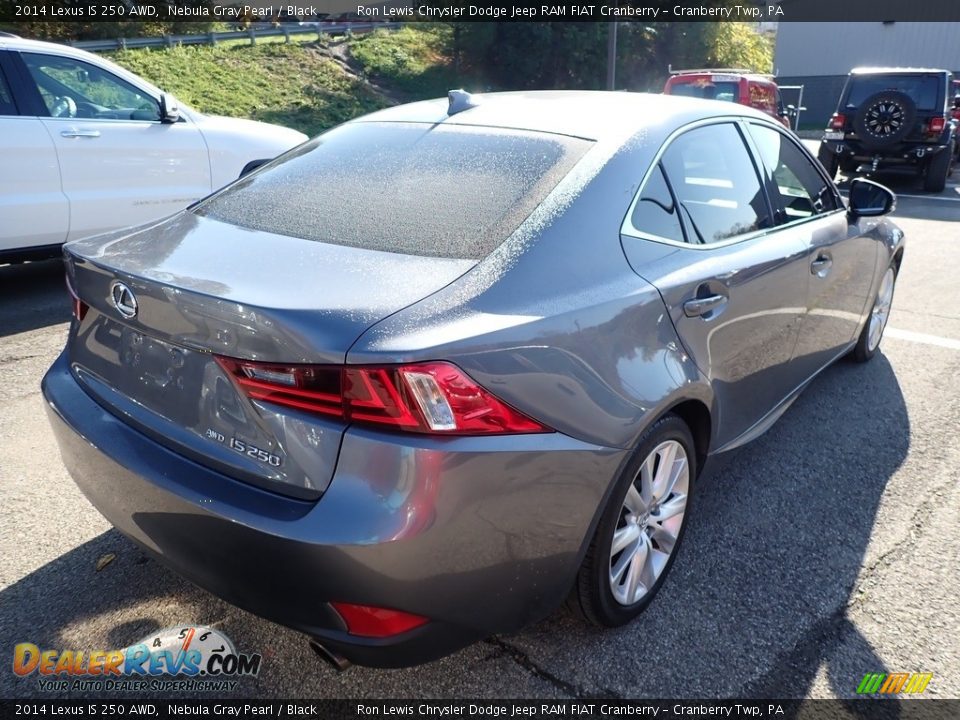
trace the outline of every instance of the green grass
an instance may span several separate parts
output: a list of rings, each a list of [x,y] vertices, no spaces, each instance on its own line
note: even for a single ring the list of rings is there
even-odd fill
[[[404,100],[414,100],[445,96],[447,91],[455,85],[456,79],[449,48],[452,42],[452,30],[447,27],[437,27],[426,24],[425,29],[405,27],[395,31],[379,30],[369,34],[357,36],[349,42],[349,51],[352,59],[366,77]]]
[[[254,119],[289,126],[311,135],[361,114],[383,107],[390,103],[366,84],[349,75],[336,63],[324,55],[316,43],[259,43],[255,46],[238,44],[211,46],[183,46],[166,49],[136,49],[107,54],[114,61],[176,96],[186,104],[202,112]]]

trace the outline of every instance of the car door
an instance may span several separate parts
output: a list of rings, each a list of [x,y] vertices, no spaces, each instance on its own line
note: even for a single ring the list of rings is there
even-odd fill
[[[748,131],[755,142],[764,171],[771,184],[771,194],[780,231],[804,245],[808,287],[805,316],[799,333],[794,362],[807,378],[813,375],[850,347],[855,340],[870,296],[879,257],[879,243],[861,233],[857,225],[852,224],[836,188],[823,174],[810,154],[787,133],[772,125],[751,123]]]
[[[54,145],[40,119],[18,104],[15,90],[19,76],[11,61],[9,52],[0,50],[0,143],[3,149],[0,164],[0,252],[60,244],[66,239],[69,223],[69,211],[67,199],[62,191],[59,166]]]
[[[160,99],[102,67],[77,58],[44,53],[23,53],[19,54],[47,113],[41,120],[57,149],[63,190],[70,202],[69,240],[120,227],[147,222],[173,213],[211,191],[209,156],[200,131],[185,118],[173,123],[160,122]]]
[[[651,169],[624,223],[624,247],[633,268],[660,291],[684,347],[714,387],[718,447],[730,447],[742,440],[802,381],[791,361],[804,312],[807,290],[805,247],[796,237],[776,231],[766,192],[738,122],[699,124],[669,140],[656,165]],[[650,253],[649,241],[671,245],[674,252]]]

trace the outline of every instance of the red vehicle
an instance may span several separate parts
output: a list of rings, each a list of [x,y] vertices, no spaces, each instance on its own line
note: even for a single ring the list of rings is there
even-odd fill
[[[668,94],[729,101],[752,107],[767,113],[784,124],[787,128],[791,128],[788,114],[783,104],[779,89],[772,76],[757,73],[743,69],[698,69],[673,72],[664,87],[664,94]]]

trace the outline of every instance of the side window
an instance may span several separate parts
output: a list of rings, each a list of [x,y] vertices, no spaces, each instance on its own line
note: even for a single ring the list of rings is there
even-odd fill
[[[8,84],[6,81],[2,70],[0,70],[0,115],[18,115],[17,110],[12,97],[12,93]]]
[[[837,209],[836,197],[831,187],[804,153],[783,133],[765,126],[751,125],[750,132],[757,144],[762,162],[775,185],[785,214],[783,222],[787,223],[832,211]]]
[[[679,211],[664,177],[662,167],[658,164],[649,175],[631,215],[631,223],[634,229],[646,235],[683,242],[685,238],[679,216]]]
[[[160,113],[158,101],[123,80],[100,68],[80,60],[52,55],[21,53],[25,62],[51,117],[159,121]]]
[[[688,241],[694,243],[715,243],[772,226],[769,208],[759,177],[739,131],[733,124],[724,123],[695,128],[677,137],[663,154],[663,168],[673,190],[688,230],[692,233]]]

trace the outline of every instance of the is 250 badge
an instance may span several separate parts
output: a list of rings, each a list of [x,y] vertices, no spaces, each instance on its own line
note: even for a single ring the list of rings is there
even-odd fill
[[[282,461],[280,456],[267,450],[258,447],[236,437],[232,437],[228,439],[221,433],[213,429],[208,429],[205,434],[207,438],[211,439],[226,445],[238,453],[267,464],[273,467],[281,467]]]

